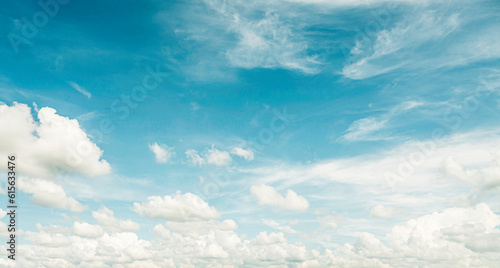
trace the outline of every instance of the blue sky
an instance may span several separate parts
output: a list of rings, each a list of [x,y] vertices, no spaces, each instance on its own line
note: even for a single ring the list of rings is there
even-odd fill
[[[91,1],[3,2],[0,29],[4,36],[0,42],[0,155],[17,154],[19,168],[20,250],[18,263],[2,259],[1,266],[82,267],[271,267],[448,267],[494,266],[500,257],[500,204],[498,196],[500,172],[499,122],[500,50],[500,4],[496,1],[357,0],[187,1]],[[54,256],[55,248],[66,254]]]

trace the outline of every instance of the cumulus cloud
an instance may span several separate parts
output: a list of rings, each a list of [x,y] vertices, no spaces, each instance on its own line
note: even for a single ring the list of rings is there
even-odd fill
[[[161,219],[169,221],[185,221],[206,220],[220,217],[220,213],[212,206],[210,206],[198,196],[191,193],[182,194],[179,192],[172,196],[167,195],[163,197],[157,196],[149,196],[147,202],[138,203],[134,203],[134,207],[133,210],[139,214],[139,215],[154,219]]]
[[[253,160],[254,158],[254,154],[252,151],[243,149],[238,147],[236,147],[231,150],[231,154],[233,154],[243,158],[246,160]]]
[[[37,115],[38,122],[35,122],[31,114],[31,109],[25,104],[15,103],[11,106],[0,104],[0,125],[9,127],[0,128],[0,135],[3,139],[0,143],[0,157],[6,158],[8,154],[15,154],[24,163],[18,166],[18,170],[26,174],[41,177],[49,177],[58,172],[68,173],[79,172],[84,175],[91,177],[107,174],[111,171],[110,165],[104,160],[100,160],[103,153],[98,146],[91,142],[86,133],[81,129],[77,120],[57,115],[54,109],[47,107],[40,108]]]
[[[487,204],[481,204],[470,207],[454,207],[422,216],[392,227],[383,238],[368,232],[356,233],[353,241],[334,248],[325,248],[321,250],[309,249],[302,243],[290,243],[283,232],[260,232],[254,237],[246,239],[236,233],[237,225],[233,220],[228,219],[221,222],[212,219],[183,222],[169,222],[155,225],[151,230],[155,237],[149,240],[140,239],[136,234],[129,231],[115,232],[102,225],[103,221],[97,225],[76,221],[70,229],[59,226],[38,227],[38,232],[25,231],[25,236],[32,244],[22,245],[26,256],[17,262],[24,267],[33,267],[37,265],[70,267],[75,266],[105,267],[109,266],[128,267],[174,267],[187,265],[204,267],[231,266],[245,267],[250,266],[265,267],[269,266],[324,267],[412,267],[427,264],[431,267],[468,267],[471,263],[483,267],[496,267],[500,250],[497,241],[500,236],[500,216],[493,212]],[[271,227],[277,225],[273,220],[266,221]],[[322,239],[329,238],[325,234]],[[0,260],[0,265],[6,264]]]
[[[289,189],[285,197],[278,193],[273,187],[268,185],[263,184],[261,185],[255,185],[250,188],[251,193],[254,195],[257,200],[259,205],[267,205],[279,207],[286,210],[303,211],[307,210],[309,207],[309,203],[304,197],[300,196],[294,191]]]
[[[353,243],[347,243],[333,251],[326,250],[324,255],[319,256],[318,261],[326,261],[332,265],[342,264],[351,267],[388,267],[417,266],[423,264],[439,267],[469,267],[471,262],[481,266],[489,267],[494,266],[495,260],[491,252],[499,252],[496,244],[491,242],[500,235],[500,231],[496,228],[500,223],[500,216],[496,214],[485,203],[470,207],[448,208],[441,212],[436,212],[408,221],[404,224],[394,226],[384,239],[385,243],[373,234],[364,232],[358,233],[357,238]],[[491,239],[484,239],[488,235]]]
[[[191,164],[195,166],[201,166],[207,164],[219,166],[225,166],[231,163],[232,159],[229,153],[225,151],[221,151],[212,146],[212,148],[205,148],[202,157],[196,150],[192,149],[186,151],[185,153]]]
[[[279,232],[280,233],[272,233],[260,232],[253,241],[257,244],[263,245],[276,244],[285,242],[286,240],[283,233]]]
[[[73,234],[85,238],[96,238],[101,236],[105,233],[102,227],[98,225],[94,225],[84,222],[80,222],[76,221],[78,222],[74,222],[72,229]]]
[[[165,163],[171,159],[175,154],[175,153],[172,148],[162,144],[158,144],[156,141],[154,144],[149,144],[149,149],[154,153],[156,160],[157,163]]]
[[[196,150],[192,149],[185,151],[186,156],[188,157],[191,162],[191,164],[196,166],[200,166],[205,164],[205,159],[204,159],[200,156]]]
[[[441,164],[441,171],[445,174],[449,176],[454,177],[463,181],[468,182],[474,182],[474,175],[478,175],[477,174],[473,174],[473,172],[466,172],[463,167],[463,166],[459,164],[454,156],[449,156],[445,158]]]
[[[447,176],[466,183],[473,185],[481,186],[487,188],[494,188],[500,186],[500,149],[497,150],[493,149],[488,160],[490,160],[488,164],[478,165],[471,164],[469,159],[468,159],[463,155],[460,156],[456,154],[450,155],[443,160],[440,166],[441,171]]]
[[[82,212],[86,207],[73,198],[67,196],[65,191],[61,186],[54,183],[54,182],[37,178],[19,177],[19,189],[24,192],[28,193],[33,194],[30,200],[31,203],[36,205],[69,210],[75,212]]]
[[[209,220],[204,221],[202,220],[178,222],[180,221],[168,221],[164,224],[170,230],[175,233],[190,237],[197,238],[199,237],[215,231],[234,231],[239,227],[233,219],[227,219],[223,221]]]
[[[150,261],[153,257],[153,253],[150,249],[152,245],[150,241],[139,239],[137,234],[128,232],[116,233],[106,233],[100,236],[91,239],[77,235],[68,235],[59,233],[35,232],[26,231],[26,239],[32,242],[26,246],[25,257],[15,261],[22,267],[33,267],[37,266],[50,267],[105,267],[117,265],[121,267],[175,267],[172,261],[167,258]]]
[[[224,151],[220,151],[215,148],[212,145],[212,148],[207,150],[206,157],[206,163],[211,164],[219,166],[224,166],[229,164],[232,160],[229,153]]]
[[[494,236],[500,234],[496,226],[500,225],[500,216],[496,214],[490,209],[488,205],[482,203],[472,207],[458,208],[450,208],[446,209],[440,213],[435,213],[423,216],[414,220],[410,220],[406,224],[395,226],[392,231],[388,236],[395,250],[406,252],[419,258],[436,258],[449,259],[464,254],[468,256],[473,255],[468,246],[477,238],[479,238],[486,234],[490,234]]]
[[[168,245],[177,245],[175,248],[171,247],[164,254],[172,254],[176,256],[176,260],[180,262],[191,262],[196,263],[201,266],[218,266],[223,264],[227,265],[246,266],[266,266],[270,263],[281,264],[290,264],[302,261],[307,258],[307,251],[304,245],[298,244],[290,244],[283,233],[272,233],[260,232],[255,238],[247,240],[241,239],[231,228],[231,224],[221,224],[211,229],[201,228],[208,231],[198,232],[198,236],[186,236],[175,232],[171,232],[161,224],[154,227],[154,233],[158,235],[161,239],[164,247]],[[192,243],[193,239],[197,243]]]
[[[130,220],[120,220],[115,218],[113,211],[103,206],[99,210],[91,212],[93,217],[106,231],[111,232],[134,232],[139,230],[140,226],[139,224]]]

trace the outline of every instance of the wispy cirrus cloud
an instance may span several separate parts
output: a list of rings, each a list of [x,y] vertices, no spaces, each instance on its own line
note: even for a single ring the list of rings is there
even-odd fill
[[[85,96],[90,99],[92,97],[91,93],[81,86],[74,82],[70,82],[72,81],[68,82],[68,84],[69,84],[77,91]]]
[[[294,33],[285,23],[281,21],[279,15],[271,13],[267,13],[264,18],[256,19],[251,19],[236,15],[231,20],[232,25],[228,28],[237,35],[238,40],[234,47],[227,50],[226,57],[233,66],[237,67],[250,69],[255,68],[280,68],[294,70],[309,74],[313,74],[318,72],[317,66],[321,63],[313,56],[307,55],[307,43]]]
[[[500,49],[494,45],[499,43],[499,37],[495,34],[499,29],[493,10],[481,9],[478,14],[473,14],[466,9],[461,8],[466,4],[459,1],[453,6],[443,2],[438,2],[413,7],[415,15],[407,14],[401,19],[385,27],[376,21],[375,23],[379,29],[373,37],[370,33],[365,33],[353,46],[348,57],[348,62],[343,68],[342,73],[345,77],[356,80],[368,78],[400,70],[424,73],[433,70],[454,68],[482,61],[500,58]],[[484,24],[484,18],[490,18],[486,26]]]
[[[391,109],[386,113],[378,116],[373,116],[356,120],[350,125],[345,134],[341,137],[336,140],[341,141],[367,141],[386,140],[396,138],[390,135],[390,132],[387,131],[383,132],[382,130],[386,129],[393,118],[409,110],[417,107],[423,105],[423,103],[414,101],[408,101],[400,104],[396,106]]]
[[[287,2],[299,3],[304,4],[311,4],[318,5],[326,7],[352,7],[365,6],[381,4],[389,3],[404,4],[420,4],[430,2],[427,0],[392,0],[394,1],[386,0],[341,0],[337,1],[325,0],[284,0]]]
[[[352,79],[363,79],[392,71],[401,68],[421,63],[420,57],[430,57],[427,55],[418,55],[417,50],[421,47],[430,42],[438,42],[444,39],[458,28],[460,24],[459,14],[455,13],[444,15],[443,13],[430,10],[411,18],[407,18],[397,23],[391,29],[383,29],[376,34],[373,44],[369,39],[363,39],[357,42],[351,52],[350,61],[353,62],[343,67],[342,75]]]
[[[258,68],[291,70],[306,74],[316,74],[331,68],[337,69],[342,66],[327,66],[332,63],[325,59],[334,56],[317,53],[325,50],[329,53],[348,43],[354,42],[347,55],[347,62],[338,73],[348,78],[356,80],[368,78],[400,70],[417,70],[426,71],[439,68],[460,66],[500,55],[495,46],[486,45],[498,41],[493,33],[498,30],[494,22],[490,23],[490,30],[483,26],[485,32],[480,31],[480,38],[472,38],[471,31],[462,31],[468,27],[472,29],[477,28],[476,22],[487,17],[495,18],[491,11],[481,10],[481,18],[462,8],[467,4],[463,1],[459,1],[453,5],[444,1],[432,2],[424,0],[415,0],[387,1],[383,0],[351,1],[298,0],[280,1],[259,1],[250,3],[241,1],[204,0],[202,5],[194,5],[187,9],[201,14],[195,18],[184,16],[185,24],[176,28],[174,32],[198,47],[196,64],[191,66],[189,72],[197,73],[207,79],[206,74],[217,72],[212,78],[220,76],[224,72],[226,77],[230,76],[226,68],[237,68],[250,69]],[[357,31],[363,35],[345,39],[338,36],[338,32],[351,33],[345,32],[349,27],[345,21],[335,20],[321,16],[328,12],[334,15],[341,14],[344,8],[365,8],[372,7],[376,8],[363,21],[365,27]],[[326,26],[335,33],[334,40],[325,39],[323,35],[317,36],[318,32],[313,29]],[[159,22],[164,24],[167,14],[161,14]],[[206,42],[215,38],[218,42]],[[385,17],[383,22],[379,16]],[[302,12],[306,8],[308,12]]]
[[[261,1],[252,3],[240,1],[202,0],[201,4],[188,6],[189,14],[181,18],[186,22],[174,29],[176,35],[181,36],[189,43],[198,47],[196,64],[188,64],[190,67],[180,66],[191,76],[202,80],[227,78],[231,73],[228,69],[240,68],[245,69],[263,68],[268,69],[283,69],[295,71],[305,74],[315,74],[319,72],[322,63],[315,54],[310,52],[310,45],[300,29],[296,29],[296,24],[291,23],[287,14],[289,7],[280,6],[278,2],[267,2]],[[157,21],[161,24],[166,23],[171,15],[166,13],[160,13]],[[195,17],[191,15],[195,13],[200,14]],[[212,75],[207,78],[207,73]]]
[[[274,164],[270,167],[242,171],[250,174],[253,179],[260,183],[277,183],[282,187],[289,187],[300,185],[305,182],[309,184],[314,182],[320,185],[336,182],[347,184],[363,185],[368,188],[370,184],[390,188],[392,183],[396,183],[400,192],[412,192],[424,189],[427,192],[431,192],[433,188],[439,189],[445,185],[456,185],[464,181],[468,183],[473,182],[480,188],[485,185],[499,185],[498,172],[498,154],[500,147],[496,143],[499,138],[500,129],[494,130],[480,130],[438,138],[420,141],[409,141],[400,145],[395,148],[375,154],[368,154],[350,158],[326,160],[312,165],[282,165]],[[450,176],[451,180],[438,180],[444,176]],[[449,156],[453,156],[454,161],[449,161]],[[435,172],[441,170],[440,174]]]

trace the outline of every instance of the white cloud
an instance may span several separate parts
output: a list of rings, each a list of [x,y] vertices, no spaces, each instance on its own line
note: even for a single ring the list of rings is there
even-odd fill
[[[174,255],[177,261],[185,263],[196,263],[201,266],[207,266],[208,262],[214,265],[221,263],[229,264],[232,263],[241,263],[241,259],[243,245],[241,240],[234,231],[237,227],[236,223],[232,220],[225,220],[222,222],[212,220],[206,221],[180,222],[166,222],[166,227],[160,224],[156,225],[153,229],[153,232],[158,235],[161,240],[160,246],[167,249],[166,253]],[[168,245],[177,245],[174,249]],[[232,258],[239,258],[240,260],[229,260]]]
[[[388,120],[386,119],[379,119],[371,117],[369,118],[364,118],[354,121],[349,127],[346,131],[346,134],[342,136],[342,139],[349,141],[370,140],[380,140],[389,139],[389,137],[381,135],[374,135],[373,133],[382,129],[385,127]]]
[[[309,46],[307,40],[300,31],[295,29],[286,16],[281,17],[282,12],[277,11],[276,7],[283,3],[258,1],[257,2],[239,1],[203,0],[204,6],[190,5],[183,19],[188,19],[184,22],[185,27],[176,32],[185,35],[184,39],[197,42],[200,46],[197,64],[191,67],[189,74],[196,72],[205,79],[209,76],[221,79],[233,75],[231,67],[250,69],[257,68],[267,68],[271,69],[280,68],[310,74],[318,73],[321,63],[308,50]],[[165,14],[161,21],[166,24],[171,14]],[[198,12],[199,16],[192,17],[193,12]],[[208,41],[216,39],[220,41],[215,42]],[[200,25],[204,26],[203,30]]]
[[[283,233],[279,232],[280,233],[271,233],[267,234],[266,232],[260,232],[253,241],[257,244],[264,245],[277,244],[286,242],[286,238],[285,238]]]
[[[245,169],[248,174],[244,179],[259,184],[263,183],[277,185],[281,188],[314,189],[315,193],[310,198],[335,202],[344,199],[346,207],[353,206],[358,209],[358,202],[366,202],[370,209],[377,204],[372,204],[373,200],[385,207],[399,207],[402,211],[401,216],[408,216],[414,213],[424,213],[430,209],[434,210],[444,208],[450,204],[463,205],[472,205],[488,200],[500,185],[500,129],[482,130],[446,136],[443,129],[437,129],[428,133],[433,139],[421,141],[409,141],[392,149],[341,159],[331,159],[305,165],[278,163],[273,163],[265,167]],[[467,177],[463,177],[458,173],[451,173],[444,168],[450,155],[459,166],[458,170],[462,170]],[[359,200],[354,201],[348,198],[353,195],[359,196]],[[337,185],[343,185],[340,192]],[[322,206],[321,202],[314,207]]]
[[[27,257],[16,260],[19,266],[26,267],[34,267],[38,266],[49,267],[107,267],[111,265],[119,267],[176,267],[168,258],[161,260],[149,261],[154,257],[153,253],[150,249],[152,245],[149,241],[139,239],[135,233],[126,232],[109,234],[108,232],[98,237],[90,239],[86,237],[81,237],[77,235],[67,235],[58,233],[36,232],[31,232],[27,231],[25,237],[32,243],[25,247],[26,251],[24,251]]]
[[[278,230],[282,231],[286,233],[296,233],[296,229],[295,231],[290,225],[287,225],[283,226],[274,220],[270,219],[262,219],[262,223],[268,226]]]
[[[473,175],[478,175],[477,173],[469,171],[467,173],[464,169],[456,160],[456,159],[457,158],[452,155],[447,157],[446,157],[441,164],[441,168],[442,172],[448,176],[450,176],[459,179],[463,181],[472,183],[473,182],[477,179],[477,177]]]
[[[307,252],[304,245],[298,244],[294,245],[288,243],[283,233],[271,233],[261,232],[254,239],[246,240],[242,240],[234,231],[234,222],[226,222],[227,220],[217,225],[210,221],[205,225],[201,222],[189,222],[182,230],[190,230],[186,235],[173,231],[171,232],[162,225],[155,226],[153,231],[162,239],[162,246],[168,247],[164,254],[173,254],[178,262],[182,263],[186,262],[193,263],[206,267],[211,265],[214,266],[226,265],[247,266],[267,266],[271,263],[279,264],[294,263],[307,258]],[[180,227],[183,223],[175,223]],[[174,248],[168,245],[176,245]]]
[[[346,131],[346,133],[338,140],[355,141],[368,141],[385,140],[395,138],[381,131],[387,128],[391,120],[401,114],[407,111],[420,106],[424,104],[414,101],[406,101],[392,108],[386,113],[379,116],[374,116],[360,119],[353,122]]]
[[[485,160],[489,160],[489,163],[484,163],[477,165],[477,161],[472,161],[463,154],[459,155],[455,153],[450,155],[443,160],[440,167],[442,172],[449,177],[473,185],[485,187],[495,187],[500,186],[500,150],[492,149],[489,155]]]
[[[78,222],[74,222],[72,229],[73,234],[85,238],[96,238],[101,236],[105,233],[104,232],[103,228],[98,225],[94,225],[84,222],[80,222],[76,221]]]
[[[140,229],[140,225],[139,224],[130,220],[119,220],[114,217],[114,212],[111,210],[103,206],[99,210],[91,212],[93,217],[106,231],[111,232],[134,232]]]
[[[212,206],[210,206],[199,197],[191,193],[182,194],[179,192],[172,196],[167,195],[163,198],[159,196],[149,196],[147,202],[139,203],[134,203],[134,207],[133,210],[139,214],[139,215],[154,219],[161,219],[169,221],[187,221],[212,219],[220,217],[220,213]]]
[[[100,160],[103,153],[100,148],[90,141],[87,135],[80,127],[77,120],[71,119],[57,115],[54,109],[47,107],[41,108],[38,113],[39,122],[35,122],[32,117],[30,108],[24,104],[14,103],[13,107],[0,103],[0,125],[11,127],[0,128],[0,135],[3,139],[0,143],[0,157],[7,159],[8,154],[15,154],[24,163],[18,166],[18,170],[26,174],[41,177],[50,177],[57,173],[67,173],[78,172],[91,177],[108,174],[112,169],[105,160]]]
[[[212,148],[205,148],[203,156],[201,156],[196,150],[192,149],[186,151],[185,153],[192,165],[198,166],[202,166],[206,164],[214,165],[219,166],[225,166],[231,163],[232,159],[229,153],[225,151],[221,151],[217,149],[212,146]]]
[[[318,217],[318,222],[319,220],[320,225],[324,227],[337,228],[340,220],[340,218],[336,216],[329,215],[322,217]]]
[[[35,233],[27,232],[27,239],[31,241],[33,244],[38,245],[45,247],[56,248],[63,248],[71,245],[71,240],[69,237],[59,233],[51,233],[43,232]]]
[[[77,84],[73,82],[68,82],[73,88],[90,99],[91,97],[91,93],[89,92],[85,89]]]
[[[150,230],[157,236],[149,240],[140,239],[134,232],[111,232],[105,227],[75,221],[71,229],[58,226],[42,227],[38,225],[38,232],[25,231],[24,235],[31,243],[22,246],[26,257],[18,260],[18,265],[25,267],[34,267],[38,265],[69,267],[75,266],[102,267],[113,266],[122,267],[176,267],[191,266],[208,267],[231,266],[244,267],[248,266],[265,267],[273,266],[320,267],[414,267],[425,265],[432,267],[469,267],[471,263],[483,267],[495,267],[500,251],[497,241],[500,236],[500,216],[496,214],[485,204],[469,207],[455,207],[425,215],[394,226],[383,238],[367,232],[357,233],[355,241],[333,248],[325,248],[320,251],[308,249],[303,243],[290,243],[283,232],[259,232],[255,237],[245,239],[235,233],[237,226],[233,220],[216,221],[212,219],[183,222],[168,222],[164,225],[159,223]],[[274,221],[268,219],[267,223],[272,227],[280,226]],[[320,239],[329,239],[329,235],[323,234]]]
[[[205,221],[201,220],[191,221],[167,221],[165,224],[166,227],[173,232],[194,238],[198,238],[211,232],[216,231],[232,231],[237,230],[238,226],[232,219],[228,219],[223,221],[210,220]]]
[[[206,163],[211,164],[219,166],[224,166],[229,164],[232,160],[229,153],[224,151],[220,151],[215,148],[212,145],[212,148],[207,150],[206,157]]]
[[[251,193],[257,198],[259,205],[265,205],[276,206],[286,210],[303,211],[307,210],[309,207],[309,203],[304,197],[300,196],[292,190],[288,189],[286,196],[284,197],[276,191],[273,187],[268,185],[263,184],[261,185],[255,185],[250,188]]]
[[[234,15],[228,22],[230,26],[228,29],[236,34],[238,39],[237,45],[227,51],[226,55],[232,65],[243,68],[281,68],[300,71],[311,74],[319,72],[316,67],[320,63],[312,56],[307,55],[307,43],[303,41],[293,33],[292,29],[280,20],[279,16],[268,12],[265,17],[259,20],[250,20],[239,14]]]
[[[156,162],[161,163],[165,163],[169,160],[175,155],[175,153],[172,148],[162,144],[158,144],[156,141],[154,144],[149,144],[149,149],[154,153],[156,158]]]
[[[36,178],[20,177],[19,180],[19,189],[24,192],[28,193],[33,194],[29,201],[33,204],[48,207],[63,209],[66,209],[75,212],[82,212],[86,207],[84,206],[73,198],[67,196],[65,191],[61,186],[54,183],[54,182]]]
[[[487,243],[500,235],[500,231],[496,228],[500,223],[500,216],[493,213],[485,203],[473,207],[449,208],[441,212],[436,212],[408,221],[404,224],[394,226],[383,242],[373,234],[364,232],[358,234],[358,238],[352,243],[348,243],[332,251],[328,250],[316,260],[336,266],[340,264],[351,267],[400,267],[426,265],[430,267],[469,267],[472,262],[480,266],[491,267],[495,262],[495,257],[485,252],[497,252],[498,246],[493,243]],[[486,235],[490,236],[489,240],[483,239]]]
[[[401,58],[406,58],[410,57],[412,52],[427,42],[443,39],[457,29],[459,25],[458,14],[442,14],[442,12],[424,11],[416,17],[412,17],[404,20],[395,25],[391,30],[382,30],[377,33],[376,40],[373,45],[366,41],[358,41],[355,47],[356,51],[352,51],[351,60],[353,63],[344,67],[343,71],[343,75],[352,79],[363,79],[385,73],[414,63],[408,60],[401,60]],[[394,56],[397,52],[400,56],[398,57]]]
[[[200,156],[196,150],[192,149],[185,151],[186,156],[191,160],[192,165],[199,166],[204,165],[205,163],[205,159],[204,159]]]
[[[449,53],[444,57],[436,59],[436,67],[444,67],[465,66],[472,63],[483,61],[491,61],[500,58],[500,50],[499,46],[493,45],[500,43],[500,37],[494,33],[498,32],[500,29],[498,24],[493,24],[474,31],[468,31],[468,35],[463,36],[460,40],[461,41],[450,44]]]
[[[427,257],[424,255],[440,258],[448,258],[454,255],[464,254],[469,255],[472,253],[467,249],[467,244],[473,241],[479,235],[488,233],[497,234],[500,232],[494,228],[500,224],[500,216],[491,211],[488,205],[483,203],[473,207],[461,208],[449,208],[440,213],[435,213],[423,216],[417,219],[408,221],[406,224],[394,227],[388,237],[392,243],[394,249],[404,251],[410,252],[418,257]],[[441,252],[437,256],[436,252]]]
[[[310,4],[319,5],[323,7],[348,7],[361,6],[374,5],[388,3],[393,3],[400,4],[404,3],[413,4],[427,3],[429,1],[427,0],[370,0],[338,0],[334,1],[330,0],[284,0],[284,1],[296,3],[306,4]]]
[[[246,160],[253,160],[254,158],[254,154],[252,151],[243,149],[238,147],[236,147],[232,149],[231,154],[233,154],[243,158]]]
[[[474,23],[476,14],[472,14],[463,9],[465,2],[460,1],[451,6],[445,2],[436,2],[434,6],[426,6],[417,12],[413,11],[416,16],[406,15],[390,29],[383,29],[382,25],[376,24],[380,28],[372,41],[371,33],[365,33],[363,40],[357,42],[351,51],[348,64],[344,66],[342,74],[351,79],[364,79],[398,70],[409,70],[413,73],[417,70],[427,71],[445,68],[465,66],[476,62],[487,61],[500,58],[500,47],[492,45],[500,42],[500,37],[495,34],[500,28],[489,19],[497,16],[492,12],[485,12],[481,14],[485,22],[490,21],[478,28]],[[432,53],[427,49],[421,49],[438,43],[442,45],[432,49]]]
[[[371,216],[377,218],[386,218],[395,216],[399,214],[401,214],[402,210],[400,208],[387,206],[380,205],[376,205],[378,206],[373,207],[370,213]]]

